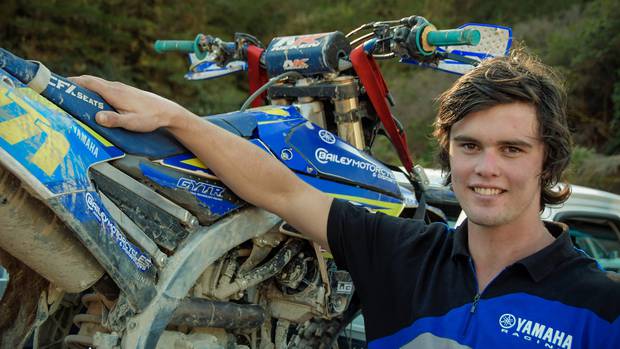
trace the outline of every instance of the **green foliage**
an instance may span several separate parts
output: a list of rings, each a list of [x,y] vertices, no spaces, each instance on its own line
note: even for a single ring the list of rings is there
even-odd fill
[[[193,39],[198,32],[231,39],[236,31],[254,34],[266,44],[276,36],[340,30],[345,33],[364,23],[376,20],[395,19],[417,14],[425,16],[440,28],[454,27],[467,22],[485,22],[513,26],[515,40],[523,42],[546,62],[561,71],[566,78],[569,96],[569,119],[577,143],[583,147],[576,150],[575,163],[587,167],[579,158],[585,151],[591,157],[607,161],[620,152],[620,10],[620,0],[525,0],[521,1],[443,0],[387,0],[380,3],[370,0],[344,1],[322,0],[313,1],[249,0],[228,1],[220,0],[202,1],[120,0],[5,0],[2,4],[2,18],[0,22],[0,41],[3,47],[21,56],[42,61],[55,72],[64,75],[90,74],[121,81],[155,92],[178,102],[199,114],[212,114],[238,109],[247,95],[247,80],[243,74],[209,81],[190,82],[182,79],[187,67],[186,58],[179,54],[156,55],[151,44],[157,39]],[[433,99],[454,81],[455,76],[390,62],[380,64],[397,104],[393,112],[400,118],[408,133],[409,145],[416,161],[433,167],[435,144],[431,136],[432,124],[436,111]],[[385,140],[379,140],[373,149],[376,155],[397,164],[397,158]],[[597,174],[618,177],[612,166]],[[605,152],[609,157],[599,157],[596,152]],[[586,178],[581,171],[574,179]],[[614,187],[611,180],[600,184]]]
[[[569,98],[569,116],[578,143],[611,154],[620,151],[617,139],[620,135],[620,125],[617,121],[620,117],[618,102],[620,98],[620,88],[617,81],[620,77],[620,14],[618,10],[619,2],[615,0],[595,0],[583,6],[575,7],[556,15],[555,21],[557,25],[550,29],[546,36],[547,45],[537,48],[545,61],[562,71],[566,75]]]
[[[613,155],[609,156],[597,153],[594,149],[578,146],[574,149],[570,167],[567,172],[567,178],[570,183],[593,187],[602,188],[616,193],[620,192],[620,176],[617,175],[620,171],[620,155]]]

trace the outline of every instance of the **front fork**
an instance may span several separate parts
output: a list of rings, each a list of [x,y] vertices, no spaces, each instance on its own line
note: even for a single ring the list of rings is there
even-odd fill
[[[359,106],[359,102],[358,97],[352,97],[342,99],[334,98],[333,100],[335,108],[335,120],[337,124],[338,131],[338,135],[347,142],[356,148],[363,151],[366,147]],[[337,83],[343,85],[356,83],[353,77],[342,77],[338,79]]]
[[[10,276],[8,272],[4,267],[5,266],[0,265],[0,301],[2,300],[10,279]]]

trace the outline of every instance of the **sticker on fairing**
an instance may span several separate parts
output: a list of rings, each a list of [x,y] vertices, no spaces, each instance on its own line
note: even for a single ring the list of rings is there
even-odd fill
[[[107,212],[101,203],[89,191],[85,195],[85,200],[88,211],[97,221],[105,233],[112,238],[116,244],[129,258],[138,269],[144,272],[148,270],[152,266],[152,262],[149,256],[141,252],[138,248],[128,241],[126,237],[113,220],[109,217]]]

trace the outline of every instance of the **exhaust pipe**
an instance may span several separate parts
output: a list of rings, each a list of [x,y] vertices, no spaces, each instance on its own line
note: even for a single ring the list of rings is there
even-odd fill
[[[185,325],[191,327],[206,327],[223,328],[228,330],[239,329],[249,329],[258,327],[265,321],[265,312],[261,306],[252,304],[239,304],[228,302],[214,301],[198,298],[194,298],[185,301],[180,304],[174,312],[169,324],[176,325]]]

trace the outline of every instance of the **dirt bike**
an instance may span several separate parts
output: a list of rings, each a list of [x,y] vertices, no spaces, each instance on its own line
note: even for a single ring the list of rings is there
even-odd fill
[[[251,348],[332,347],[338,334],[359,310],[350,275],[336,266],[330,255],[275,215],[245,203],[217,179],[213,172],[164,130],[143,134],[100,126],[93,120],[97,111],[112,109],[101,97],[51,72],[41,63],[24,60],[0,48],[0,266],[0,296],[6,287],[0,306],[0,346],[45,348],[66,347],[129,348]],[[335,32],[274,38],[267,47],[249,34],[236,34],[232,43],[200,33],[193,41],[157,41],[155,50],[187,52],[191,60],[187,79],[207,79],[248,70],[251,95],[239,111],[203,118],[208,121],[244,138],[282,162],[301,179],[332,196],[390,215],[439,221],[443,214],[425,203],[427,181],[421,168],[413,165],[403,128],[390,111],[391,97],[375,60],[396,58],[402,62],[462,74],[482,60],[507,54],[511,44],[510,28],[472,23],[453,30],[439,31],[423,17],[413,16],[397,20],[367,23],[347,34]],[[376,135],[386,133],[402,163],[402,168],[383,164],[369,153]]]

